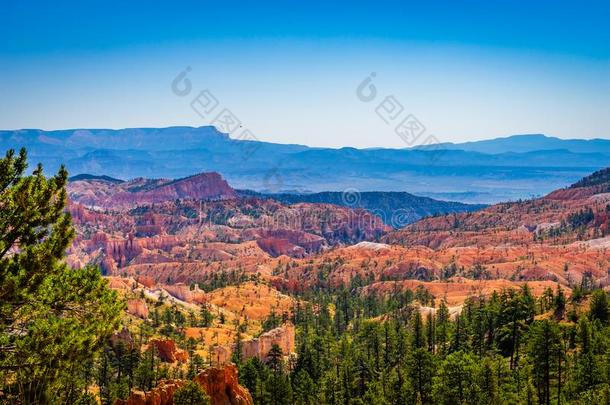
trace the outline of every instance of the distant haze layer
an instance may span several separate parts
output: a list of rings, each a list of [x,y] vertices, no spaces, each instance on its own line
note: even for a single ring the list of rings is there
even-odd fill
[[[64,163],[72,175],[84,173],[130,179],[135,177],[164,178],[179,178],[206,171],[219,172],[233,187],[269,193],[290,192],[304,193],[326,191],[400,191],[457,201],[483,203],[520,199],[543,194],[570,184],[587,174],[610,165],[610,140],[565,140],[539,135],[525,135],[459,144],[441,144],[408,149],[313,148],[301,145],[277,144],[246,139],[234,139],[210,126],[204,127],[134,128],[117,130],[97,129],[83,129],[48,131],[30,129],[0,131],[0,145],[1,149],[27,147],[32,162],[41,162],[47,170],[55,170]]]

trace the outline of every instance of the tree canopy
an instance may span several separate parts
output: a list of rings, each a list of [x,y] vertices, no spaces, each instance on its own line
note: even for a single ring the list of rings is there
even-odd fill
[[[89,267],[78,269],[71,268],[64,262],[64,255],[74,236],[70,215],[66,210],[66,192],[67,172],[63,167],[53,176],[46,178],[40,164],[27,176],[27,152],[23,149],[17,154],[10,149],[0,161],[0,286],[0,380],[2,393],[14,403],[74,403],[85,394],[86,384],[80,377],[88,363],[114,330],[119,326],[119,318],[123,305],[114,292],[110,291],[97,268]]]

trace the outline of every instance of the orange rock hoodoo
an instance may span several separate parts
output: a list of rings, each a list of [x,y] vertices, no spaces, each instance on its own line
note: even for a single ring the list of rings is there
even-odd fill
[[[169,363],[173,363],[177,361],[181,363],[188,361],[188,353],[185,351],[176,347],[176,345],[174,341],[170,339],[154,339],[150,341],[150,345],[155,347],[161,360]]]
[[[113,405],[172,405],[175,392],[184,385],[184,380],[161,380],[157,386],[152,391],[146,392],[135,390],[131,392],[129,397],[125,400],[117,399]]]
[[[228,364],[223,367],[211,367],[201,373],[194,378],[194,381],[202,387],[210,397],[212,405],[252,405],[253,401],[251,396],[247,389],[242,386],[238,383],[236,366],[232,364]]]
[[[248,390],[239,384],[237,376],[237,367],[232,364],[228,364],[221,368],[211,367],[196,376],[193,381],[203,388],[209,397],[212,405],[253,405],[253,400]],[[186,383],[184,380],[162,380],[152,391],[146,392],[136,390],[132,391],[128,399],[115,401],[114,405],[172,405],[175,392]]]

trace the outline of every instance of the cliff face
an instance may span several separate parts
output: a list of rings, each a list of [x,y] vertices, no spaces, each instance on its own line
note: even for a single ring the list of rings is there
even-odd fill
[[[204,291],[200,290],[198,286],[196,286],[191,290],[191,286],[181,283],[170,285],[163,285],[163,288],[172,296],[182,301],[199,304],[206,302],[206,296]]]
[[[203,173],[185,178],[167,182],[148,189],[144,186],[134,188],[119,192],[110,199],[110,203],[118,206],[138,204],[139,205],[157,203],[179,199],[222,199],[233,198],[236,196],[235,192],[221,176],[217,173],[212,172],[210,173]]]
[[[287,323],[282,326],[269,331],[263,334],[259,337],[251,340],[243,342],[242,356],[245,358],[257,357],[262,360],[266,360],[267,356],[273,345],[277,345],[281,348],[284,355],[288,355],[294,352],[295,348],[295,329],[293,323]]]
[[[279,327],[264,333],[257,338],[246,340],[242,342],[242,358],[245,359],[256,357],[263,361],[265,361],[269,352],[273,345],[278,345],[285,356],[289,355],[295,351],[295,328],[293,324],[289,322]],[[225,364],[229,362],[234,348],[231,346],[218,346],[213,349],[213,359],[219,364]]]

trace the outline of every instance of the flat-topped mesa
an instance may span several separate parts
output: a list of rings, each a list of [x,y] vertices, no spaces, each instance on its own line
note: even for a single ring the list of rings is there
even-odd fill
[[[159,179],[146,179],[140,178],[120,183],[113,182],[98,178],[88,179],[89,178],[79,179],[69,182],[68,189],[69,198],[73,201],[89,206],[120,209],[130,208],[140,205],[146,205],[184,199],[207,200],[221,200],[235,198],[237,194],[222,177],[221,175],[215,172],[206,172],[175,180]]]
[[[237,195],[235,192],[222,177],[219,173],[212,172],[202,173],[168,182],[143,193],[141,193],[153,202],[159,202],[177,199],[218,199],[233,198]]]

